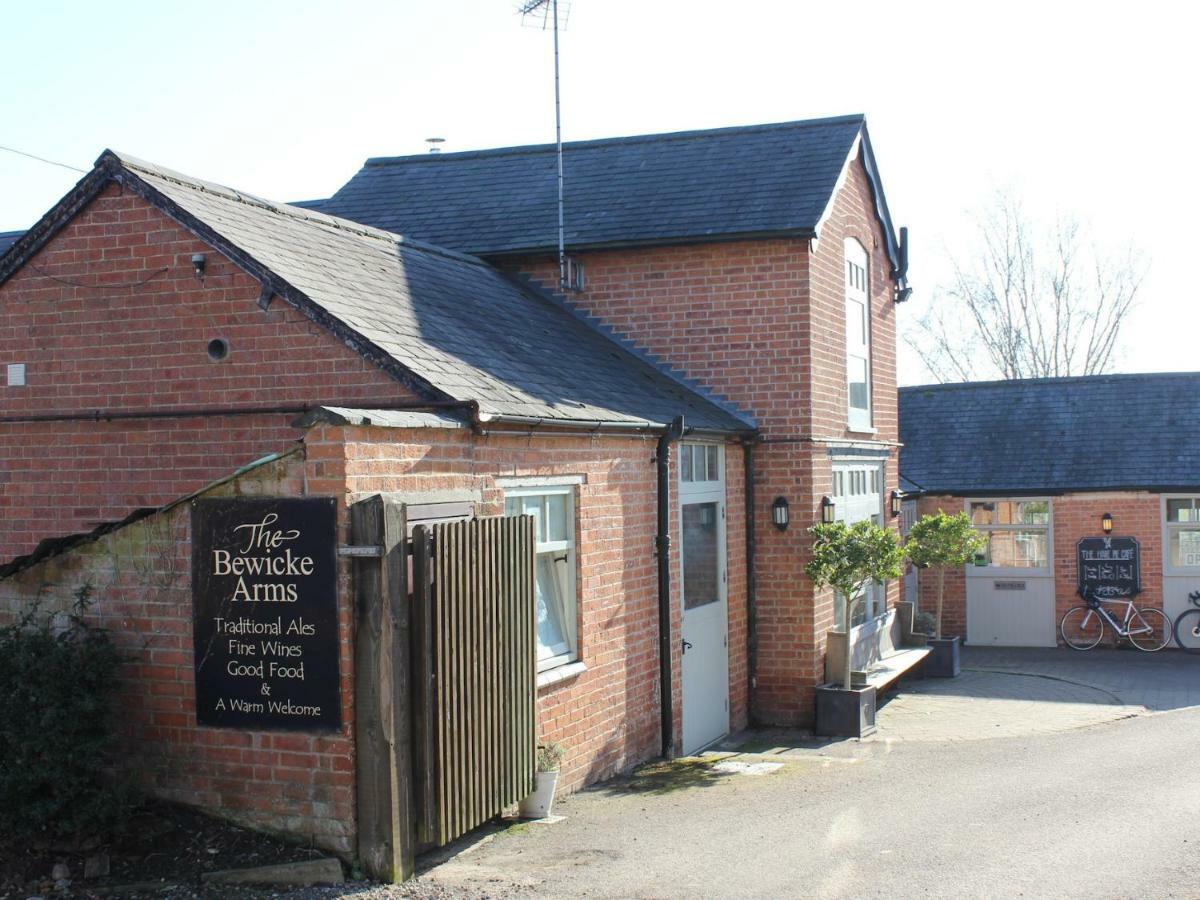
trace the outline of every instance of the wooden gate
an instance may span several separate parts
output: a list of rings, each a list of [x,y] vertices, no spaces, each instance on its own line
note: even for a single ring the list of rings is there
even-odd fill
[[[488,518],[413,527],[410,543],[404,504],[376,495],[352,506],[352,555],[362,557],[356,564],[355,687],[359,855],[371,876],[397,882],[413,875],[415,850],[447,844],[533,792],[536,745],[536,620],[533,529],[530,517]]]
[[[487,821],[530,794],[534,786],[536,738],[536,666],[533,519],[524,517],[486,518],[413,529],[413,617],[414,639],[413,680],[417,831],[418,842],[441,846]]]

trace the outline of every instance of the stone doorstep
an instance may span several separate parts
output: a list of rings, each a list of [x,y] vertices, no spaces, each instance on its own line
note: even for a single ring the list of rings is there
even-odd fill
[[[329,885],[343,884],[344,880],[341,862],[333,857],[320,859],[248,868],[225,870],[202,874],[201,881],[207,884],[265,884],[294,886]]]

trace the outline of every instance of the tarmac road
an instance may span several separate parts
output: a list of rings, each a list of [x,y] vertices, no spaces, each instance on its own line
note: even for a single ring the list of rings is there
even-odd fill
[[[706,766],[680,767],[677,776],[641,784],[617,782],[569,799],[554,810],[568,817],[556,825],[521,825],[424,874],[406,893],[431,895],[598,897],[1200,897],[1200,709],[1179,709],[1051,733],[967,741],[846,741],[820,750],[734,759],[787,761],[769,775],[718,775]]]

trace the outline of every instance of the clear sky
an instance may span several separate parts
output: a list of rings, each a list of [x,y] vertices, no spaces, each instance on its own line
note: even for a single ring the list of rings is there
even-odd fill
[[[1011,187],[1041,214],[1072,213],[1087,221],[1105,245],[1136,244],[1153,263],[1116,368],[1121,371],[1200,370],[1193,233],[1200,192],[1189,165],[1196,146],[1196,14],[1190,4],[1015,2],[1001,4],[676,0],[559,0],[570,20],[562,36],[563,118],[565,140],[779,121],[858,112],[866,113],[894,219],[911,227],[914,300],[901,309],[901,322],[918,314],[946,273],[946,249],[961,241],[967,214],[999,187]],[[135,1],[7,3],[0,30],[0,144],[86,169],[106,146],[203,178],[281,201],[328,196],[369,156],[424,152],[426,137],[443,136],[449,151],[554,140],[551,35],[521,24],[515,0],[239,0],[191,4]],[[80,174],[0,152],[0,230],[27,228],[69,189]],[[902,344],[901,378],[910,383],[928,379]]]

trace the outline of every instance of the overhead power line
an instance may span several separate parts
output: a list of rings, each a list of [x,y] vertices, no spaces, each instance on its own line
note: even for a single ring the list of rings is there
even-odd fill
[[[52,160],[30,153],[6,146],[0,145],[0,151],[4,151],[50,165],[81,173],[86,174],[88,170]]]

